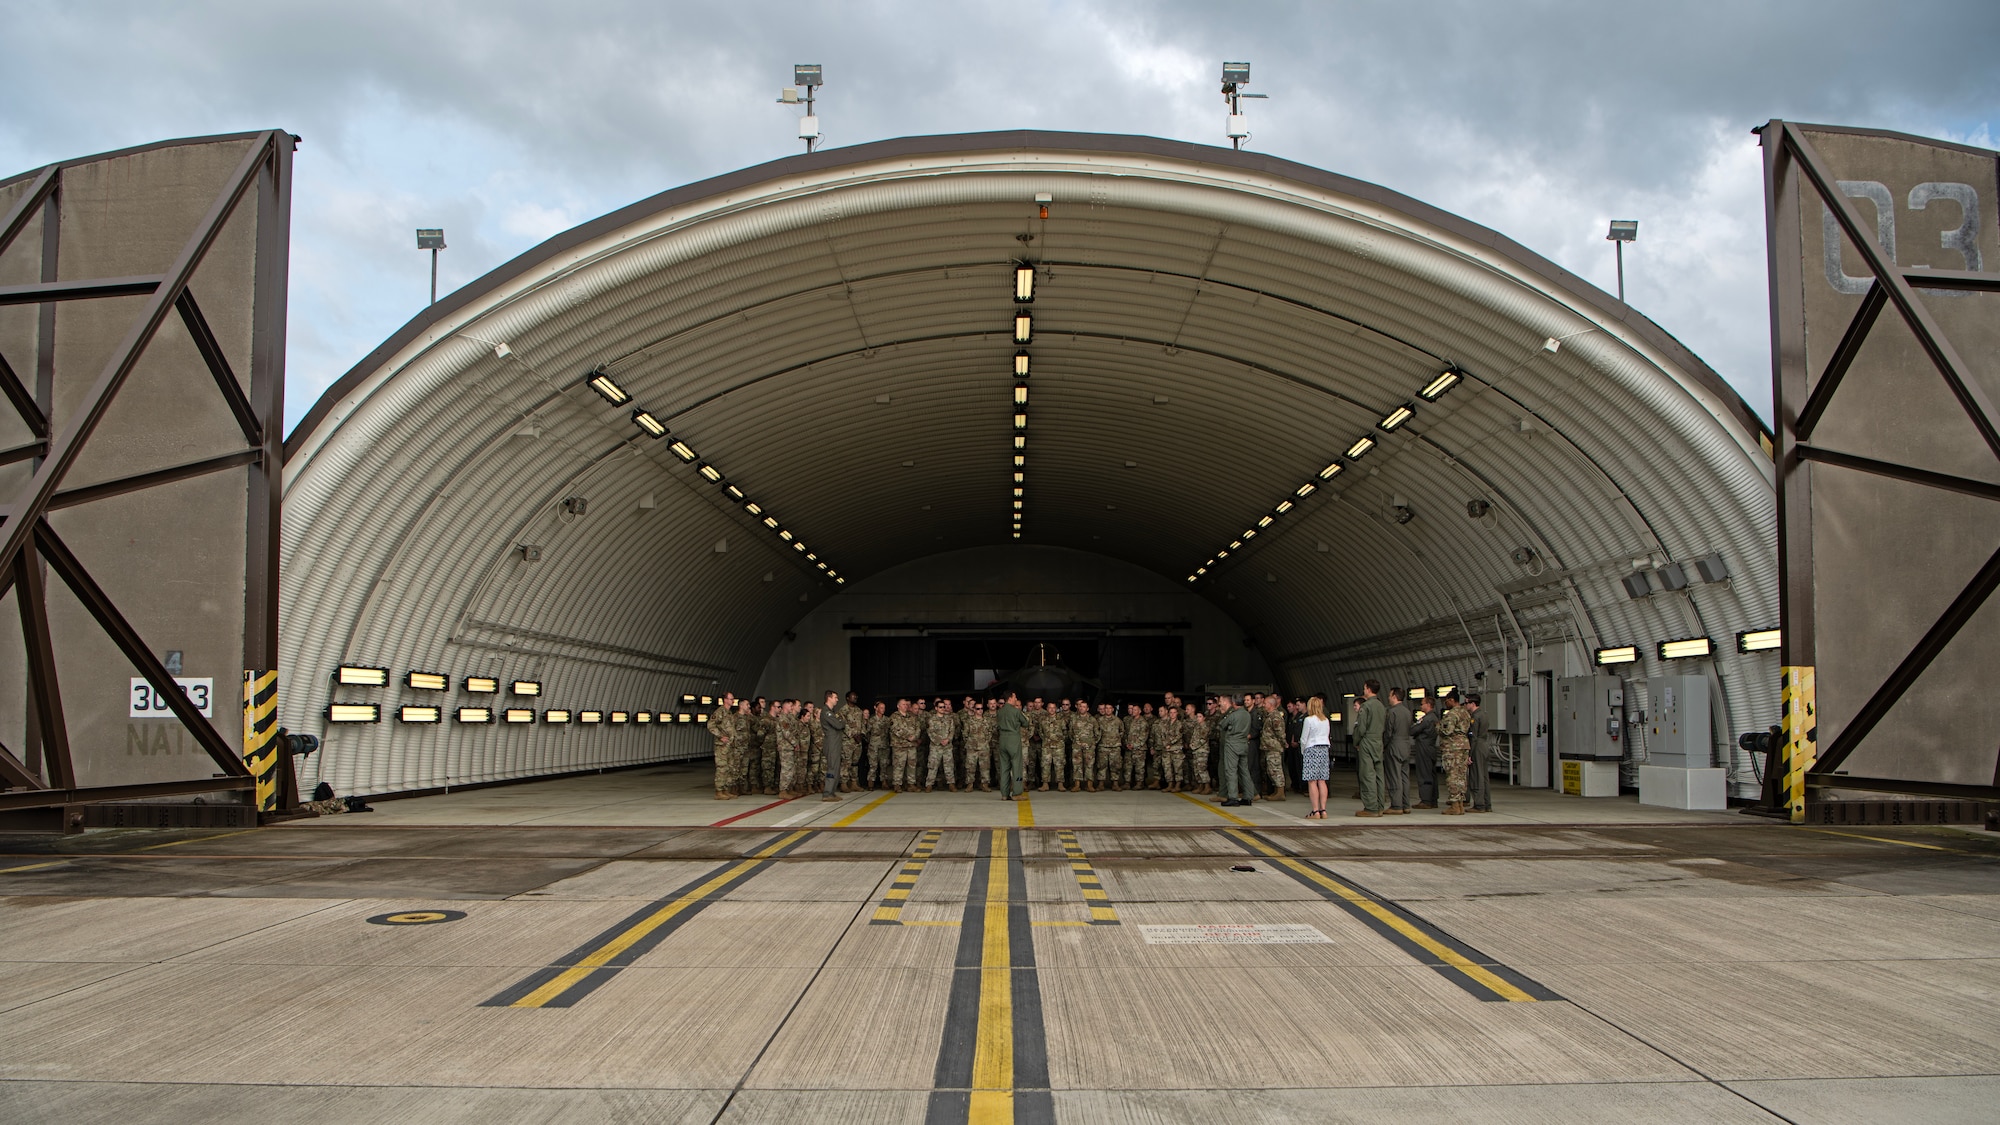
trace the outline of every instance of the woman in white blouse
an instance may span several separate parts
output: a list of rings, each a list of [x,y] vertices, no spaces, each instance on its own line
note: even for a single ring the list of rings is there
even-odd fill
[[[1302,756],[1302,777],[1306,782],[1312,809],[1306,816],[1311,819],[1326,819],[1327,782],[1329,777],[1330,725],[1325,713],[1325,701],[1323,696],[1315,695],[1308,700],[1300,741]]]

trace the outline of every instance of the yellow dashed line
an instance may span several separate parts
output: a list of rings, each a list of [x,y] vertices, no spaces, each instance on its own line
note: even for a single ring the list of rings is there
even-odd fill
[[[853,813],[835,822],[832,826],[838,828],[851,826],[892,798],[897,795],[893,790],[877,798]]]

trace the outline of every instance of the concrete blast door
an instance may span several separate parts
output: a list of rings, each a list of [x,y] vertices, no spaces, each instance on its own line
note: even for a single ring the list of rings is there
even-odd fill
[[[1663,673],[1655,642],[1773,625],[1772,470],[1757,420],[1720,378],[1648,320],[1503,237],[1383,188],[1263,156],[1153,139],[1025,132],[896,140],[791,158],[663,193],[561,235],[440,302],[361,362],[300,423],[287,446],[283,660],[296,671],[283,718],[328,735],[321,767],[338,788],[379,791],[701,755],[700,699],[724,691],[802,694],[903,668],[913,688],[1020,660],[1010,645],[1047,640],[1119,691],[1269,681],[1289,692],[1351,690],[1363,675],[1422,685],[1520,676],[1535,658],[1587,667],[1594,647],[1631,643],[1647,653],[1631,674]],[[1747,792],[1757,776],[1732,735],[1776,721],[1775,658],[1720,645],[1705,668],[1724,710],[1714,754]],[[1730,578],[1633,597],[1623,578],[1720,554]],[[533,711],[533,722],[390,722],[402,707],[475,708]],[[391,669],[385,688],[338,689],[326,676],[343,662]],[[668,723],[549,723],[550,711],[669,714]],[[327,728],[332,702],[379,703],[385,721]],[[444,691],[407,687],[411,670],[443,675]],[[541,685],[532,701],[505,696],[516,680]],[[499,699],[466,690],[468,680],[502,685]]]

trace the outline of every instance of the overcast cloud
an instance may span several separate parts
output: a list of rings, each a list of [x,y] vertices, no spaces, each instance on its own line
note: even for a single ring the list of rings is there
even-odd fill
[[[329,384],[422,307],[429,278],[411,228],[446,227],[440,289],[455,288],[559,230],[659,190],[798,151],[790,108],[773,104],[795,61],[825,65],[825,140],[836,147],[901,135],[1022,127],[1145,134],[1223,143],[1217,76],[1223,57],[1254,62],[1253,148],[1382,184],[1495,228],[1610,290],[1614,283],[1606,220],[1639,218],[1642,238],[1627,254],[1628,299],[1703,356],[1768,417],[1770,403],[1760,164],[1751,127],[1771,117],[1897,129],[1992,147],[2000,110],[2000,2],[1857,2],[1620,4],[1559,2],[1196,3],[1030,0],[1009,3],[707,4],[629,0],[290,3],[183,0],[173,3],[7,1],[0,53],[0,173],[163,138],[281,126],[305,137],[297,163],[287,418],[296,422]]]

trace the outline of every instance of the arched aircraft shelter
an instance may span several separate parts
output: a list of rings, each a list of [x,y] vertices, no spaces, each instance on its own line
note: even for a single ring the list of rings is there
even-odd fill
[[[1486,687],[1589,672],[1596,648],[1635,645],[1640,659],[1619,669],[1639,694],[1649,673],[1709,676],[1717,757],[1746,796],[1756,780],[1734,737],[1776,721],[1776,656],[1735,651],[1734,634],[1777,623],[1772,468],[1760,422],[1714,371],[1638,312],[1494,232],[1372,184],[1265,156],[1140,137],[1012,132],[893,140],[780,160],[653,196],[549,240],[429,309],[346,374],[289,437],[284,498],[281,716],[295,729],[321,729],[332,701],[380,703],[382,722],[333,728],[315,766],[340,791],[391,792],[706,754],[682,696],[846,686],[846,636],[1054,629],[1185,637],[1187,687],[1259,677],[1288,693],[1355,691],[1361,679]],[[1712,660],[1662,662],[1657,642],[1713,637]],[[454,723],[463,706],[529,709],[533,723]],[[388,668],[387,688],[337,687],[339,664]],[[441,707],[437,725],[397,722],[402,705]],[[408,687],[408,671],[444,673],[446,691]],[[1032,266],[1032,301],[1017,301],[1019,264]],[[468,676],[498,679],[498,695],[466,692]],[[536,698],[509,696],[515,680],[541,684]],[[611,724],[612,711],[666,720]]]

